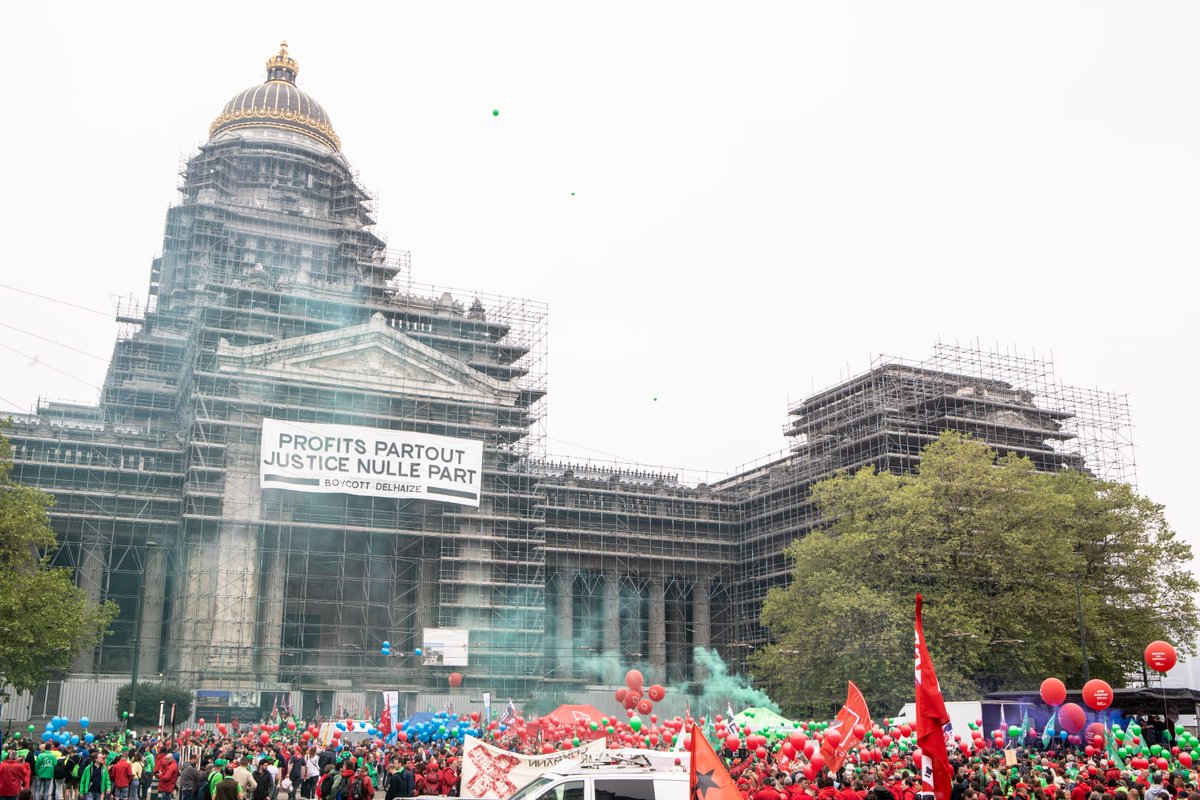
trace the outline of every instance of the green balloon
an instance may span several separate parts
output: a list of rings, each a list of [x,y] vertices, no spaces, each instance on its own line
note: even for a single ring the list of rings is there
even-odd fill
[[[576,747],[580,746],[580,740],[578,737],[574,737],[572,741],[573,746]]]
[[[593,720],[589,724],[590,729],[594,731],[598,729],[598,723]]]
[[[35,729],[35,725],[29,725],[27,730],[31,733],[33,733]]]
[[[1120,747],[1117,751],[1118,755],[1123,759],[1128,758],[1129,754],[1128,748],[1124,747]]]
[[[615,733],[615,731],[614,727],[610,726],[606,728],[606,732],[611,735]]]
[[[642,720],[636,715],[630,719],[629,726],[635,733],[641,730],[642,724]]]
[[[1150,747],[1150,751],[1155,757],[1159,756],[1162,752],[1162,748],[1160,744],[1155,744]]]
[[[500,113],[498,109],[494,109],[491,114],[495,117],[498,117]]]

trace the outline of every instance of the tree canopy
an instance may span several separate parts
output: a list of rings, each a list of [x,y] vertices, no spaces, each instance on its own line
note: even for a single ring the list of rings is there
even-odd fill
[[[913,601],[917,591],[925,595],[924,629],[946,699],[977,699],[989,691],[1035,689],[1045,677],[1056,676],[1077,687],[1083,683],[1077,585],[1084,623],[1090,676],[1120,687],[1139,670],[1146,644],[1161,638],[1189,650],[1198,622],[1190,549],[1168,526],[1163,509],[1124,484],[1102,481],[1077,472],[1039,473],[1028,459],[998,455],[982,443],[948,431],[924,449],[918,472],[902,476],[866,469],[825,479],[814,487],[813,500],[824,524],[788,547],[794,571],[789,585],[769,592],[760,617],[775,643],[751,657],[756,678],[791,714],[824,716],[844,698],[847,680],[854,680],[881,715],[892,715],[913,698]]]
[[[139,682],[137,688],[137,721],[126,717],[128,726],[140,732],[157,721],[161,701],[163,704],[164,718],[169,725],[174,705],[174,720],[179,721],[187,720],[191,713],[193,698],[193,691],[175,683]],[[116,710],[119,719],[129,710],[132,684],[124,684],[119,688],[116,699]]]
[[[114,603],[96,604],[73,582],[71,569],[50,567],[50,556],[58,544],[47,513],[54,501],[50,495],[12,481],[9,442],[0,434],[0,570],[4,583],[0,596],[0,699],[9,700],[10,691],[31,691],[48,678],[66,671],[75,655],[84,648],[93,646],[107,630],[118,609]]]

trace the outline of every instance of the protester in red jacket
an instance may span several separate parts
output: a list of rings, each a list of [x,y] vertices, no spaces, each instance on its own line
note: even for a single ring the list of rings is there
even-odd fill
[[[167,800],[175,790],[179,775],[179,768],[171,753],[167,752],[162,754],[156,763],[155,774],[158,780],[158,789],[160,800]]]
[[[453,794],[458,782],[459,776],[454,764],[454,759],[450,758],[440,773],[440,794],[447,795]]]
[[[8,750],[8,759],[0,764],[0,798],[17,797],[23,789],[30,787],[30,771],[28,765],[19,759],[17,752],[15,748]]]
[[[120,753],[110,769],[110,775],[112,779],[113,787],[117,790],[116,794],[120,797],[124,797],[128,794],[122,790],[127,790],[132,782],[133,776],[131,765],[124,753]]]

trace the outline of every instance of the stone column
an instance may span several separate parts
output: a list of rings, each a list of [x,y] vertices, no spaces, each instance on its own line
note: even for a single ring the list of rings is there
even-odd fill
[[[103,551],[100,542],[92,537],[80,543],[78,566],[76,572],[76,579],[79,587],[83,589],[92,603],[99,603],[103,598],[103,585],[105,568]],[[73,662],[72,671],[80,673],[94,673],[96,651],[94,647],[88,647],[81,651]]]
[[[439,564],[437,558],[421,558],[418,567],[414,632],[417,647],[423,647],[423,629],[437,627],[438,572]]]
[[[229,679],[254,680],[256,665],[254,656],[257,644],[258,620],[257,594],[260,588],[261,492],[259,485],[259,448],[257,438],[236,439],[232,434],[225,453],[225,474],[222,492],[222,515],[215,550],[201,553],[201,558],[216,561],[216,581],[201,590],[214,592],[212,638],[190,644],[209,652],[208,667]]]
[[[259,624],[260,628],[258,640],[260,644],[259,678],[278,682],[281,659],[283,618],[284,614],[286,574],[287,561],[280,542],[276,537],[274,541],[275,549],[265,554],[266,570],[260,579],[262,604]]]
[[[603,650],[606,655],[615,655],[618,659],[621,648],[620,633],[620,613],[621,609],[619,587],[619,578],[615,575],[609,574],[605,576],[604,591],[604,609]]]
[[[573,677],[574,620],[574,573],[560,572],[557,579],[557,623],[556,640],[553,646],[553,658],[558,667],[556,671],[559,677]]]
[[[162,636],[165,598],[166,564],[166,551],[163,543],[158,546],[145,548],[142,582],[144,586],[140,654],[138,671],[140,675],[151,677],[160,673],[160,644]]]
[[[650,579],[648,586],[648,636],[649,664],[655,676],[654,681],[665,680],[666,654],[665,615],[665,594],[664,579],[657,577]]]
[[[198,645],[210,652],[209,667],[229,679],[240,678],[252,680],[255,674],[254,651],[256,647],[257,621],[257,594],[259,587],[259,539],[252,525],[240,522],[224,521],[221,526],[216,553],[209,553],[204,556],[217,561],[211,641]]]
[[[692,591],[692,608],[693,614],[692,637],[692,648],[711,648],[711,579],[707,577],[696,578]],[[707,671],[698,665],[693,657],[694,672],[692,679],[696,681],[702,681],[708,677]]]

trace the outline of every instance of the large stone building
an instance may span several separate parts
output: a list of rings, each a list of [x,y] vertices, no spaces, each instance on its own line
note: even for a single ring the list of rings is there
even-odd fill
[[[613,681],[621,664],[643,664],[652,680],[676,684],[702,677],[693,659],[694,647],[713,647],[735,666],[764,639],[755,621],[765,592],[787,579],[783,547],[818,522],[807,501],[812,482],[837,470],[871,465],[902,472],[915,464],[920,446],[946,428],[972,432],[1002,450],[1026,454],[1045,469],[1082,466],[1064,404],[1040,407],[1030,389],[987,373],[885,363],[791,408],[790,454],[708,486],[622,467],[551,463],[539,455],[546,308],[533,301],[484,295],[422,292],[409,281],[406,254],[392,251],[374,230],[370,197],[358,184],[325,110],[296,86],[297,65],[284,47],[267,62],[267,81],[238,94],[224,107],[184,173],[180,201],[168,211],[162,254],[152,263],[148,303],[139,313],[126,313],[98,406],[48,403],[10,427],[16,479],[54,493],[53,523],[62,544],[57,556],[96,600],[115,599],[122,609],[113,636],[79,658],[68,681],[42,694],[40,712],[49,714],[71,683],[126,680],[136,651],[141,674],[179,679],[218,711],[269,705],[283,693],[304,715],[333,710],[380,688],[415,693],[438,691],[452,668],[467,676],[469,691],[516,697]],[[334,424],[482,444],[481,474],[465,503],[437,495],[326,493],[266,484],[264,427],[270,420],[303,432]],[[428,629],[467,632],[467,665],[435,664]]]

